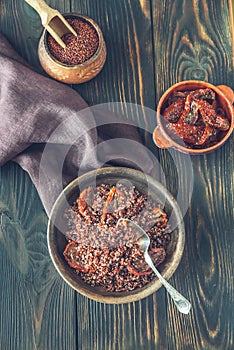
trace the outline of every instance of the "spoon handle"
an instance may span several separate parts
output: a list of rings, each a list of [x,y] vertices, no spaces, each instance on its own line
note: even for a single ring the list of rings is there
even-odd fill
[[[145,252],[145,260],[147,263],[151,268],[159,279],[166,289],[168,293],[169,293],[178,309],[181,313],[187,314],[190,312],[191,306],[190,302],[175,289],[166,281],[155,267],[149,254],[147,253],[149,252]]]

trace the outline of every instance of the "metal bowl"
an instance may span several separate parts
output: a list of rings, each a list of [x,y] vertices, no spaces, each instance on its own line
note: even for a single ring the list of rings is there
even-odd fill
[[[168,246],[166,259],[158,268],[164,278],[169,279],[177,268],[181,259],[183,253],[185,238],[183,219],[177,203],[173,197],[160,183],[149,176],[139,171],[133,169],[118,167],[108,167],[89,172],[79,177],[69,184],[60,195],[53,206],[49,221],[47,234],[49,251],[53,262],[56,268],[64,280],[73,288],[78,292],[89,298],[103,303],[116,304],[126,303],[139,300],[148,296],[155,292],[161,287],[161,283],[156,277],[144,287],[136,289],[132,291],[116,292],[108,292],[100,287],[93,287],[84,282],[67,263],[64,258],[63,253],[67,243],[64,233],[66,230],[66,225],[64,217],[64,212],[75,200],[83,189],[91,185],[110,184],[115,184],[122,179],[126,180],[136,187],[141,192],[150,195],[155,199],[165,204],[165,210],[169,217],[171,227],[173,227],[172,239]]]

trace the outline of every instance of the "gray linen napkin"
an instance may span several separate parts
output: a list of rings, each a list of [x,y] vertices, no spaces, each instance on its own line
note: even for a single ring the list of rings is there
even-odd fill
[[[94,117],[93,108],[89,109],[86,103],[76,91],[55,81],[37,73],[18,55],[6,39],[0,34],[0,118],[1,122],[0,133],[0,165],[12,160],[18,163],[30,176],[37,189],[48,216],[56,198],[61,190],[61,182],[63,187],[77,176],[85,172],[102,166],[110,160],[110,156],[113,150],[115,164],[123,165],[128,166],[134,166],[134,164],[125,160],[122,146],[116,150],[116,144],[106,143],[99,151],[97,145],[104,140],[109,140],[120,136],[126,139],[140,141],[140,137],[136,127],[119,123],[115,123],[116,115],[106,112],[100,117],[106,120],[99,123],[100,110]],[[140,157],[149,173],[152,168],[152,161],[147,153],[140,149]],[[106,129],[108,135],[104,136]],[[106,122],[110,123],[107,128]]]

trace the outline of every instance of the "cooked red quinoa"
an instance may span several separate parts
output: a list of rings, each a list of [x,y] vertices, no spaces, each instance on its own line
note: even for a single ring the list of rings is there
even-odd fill
[[[99,43],[99,38],[96,29],[88,22],[81,18],[77,18],[69,19],[68,17],[67,21],[74,29],[78,33],[77,37],[70,33],[62,35],[62,39],[66,45],[66,48],[64,49],[56,42],[50,34],[48,34],[47,43],[49,50],[53,57],[62,63],[69,65],[75,65],[83,63],[89,59],[94,55],[97,50]]]
[[[93,286],[101,286],[108,291],[129,291],[137,288],[142,287],[151,281],[153,277],[152,271],[145,262],[143,254],[134,241],[134,233],[129,226],[127,230],[122,227],[117,227],[117,223],[120,218],[126,218],[132,220],[140,225],[147,233],[151,239],[150,250],[149,252],[156,266],[163,262],[166,256],[166,250],[171,238],[171,234],[167,228],[168,219],[166,214],[159,204],[149,196],[142,194],[135,188],[130,189],[125,185],[120,183],[114,186],[107,184],[103,184],[95,188],[89,187],[82,191],[73,206],[65,215],[69,228],[66,233],[66,237],[69,242],[66,247],[64,253],[65,258],[70,266],[79,274],[84,281]]]

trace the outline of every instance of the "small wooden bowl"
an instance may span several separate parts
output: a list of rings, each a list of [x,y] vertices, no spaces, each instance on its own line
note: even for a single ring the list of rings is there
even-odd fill
[[[153,135],[153,139],[156,145],[160,148],[166,149],[171,147],[176,149],[183,153],[195,155],[205,154],[215,150],[223,145],[232,133],[234,125],[233,106],[232,106],[234,99],[234,94],[231,88],[227,86],[223,85],[215,86],[209,83],[202,81],[190,80],[180,82],[172,86],[164,93],[160,99],[157,109],[157,126],[154,130]],[[168,133],[164,126],[163,122],[164,118],[162,114],[165,107],[168,99],[174,91],[183,91],[188,90],[201,89],[202,88],[209,88],[213,90],[216,94],[216,98],[219,105],[223,108],[228,119],[230,123],[230,127],[221,140],[220,140],[215,144],[207,148],[195,149],[188,148],[176,142]]]
[[[38,54],[40,62],[43,68],[51,77],[64,83],[73,84],[78,84],[86,82],[94,78],[102,69],[106,60],[106,47],[102,32],[96,22],[92,19],[86,16],[80,14],[72,13],[70,14],[64,14],[64,18],[79,18],[83,19],[91,24],[95,29],[98,35],[99,41],[99,45],[94,55],[89,59],[83,63],[76,65],[67,65],[56,60],[51,54],[48,48],[47,42],[47,38],[48,32],[44,30],[39,42],[38,50]]]
[[[169,279],[175,271],[179,264],[183,253],[185,238],[185,234],[183,220],[180,210],[175,200],[172,196],[159,182],[139,171],[133,169],[117,167],[104,168],[89,172],[76,179],[68,185],[58,198],[53,207],[49,221],[47,233],[49,251],[53,262],[56,268],[64,280],[73,288],[78,292],[90,298],[99,302],[114,304],[126,303],[139,300],[146,297],[155,292],[161,287],[161,282],[155,277],[150,283],[143,287],[132,291],[122,292],[108,292],[100,287],[93,287],[84,282],[67,263],[64,258],[63,253],[67,243],[64,233],[66,230],[64,215],[65,210],[71,206],[79,194],[81,190],[91,185],[99,185],[103,183],[110,184],[115,184],[120,180],[124,179],[131,182],[140,192],[148,194],[165,204],[165,209],[170,218],[170,226],[174,228],[171,241],[169,244],[165,261],[159,266],[159,270],[165,279]]]

